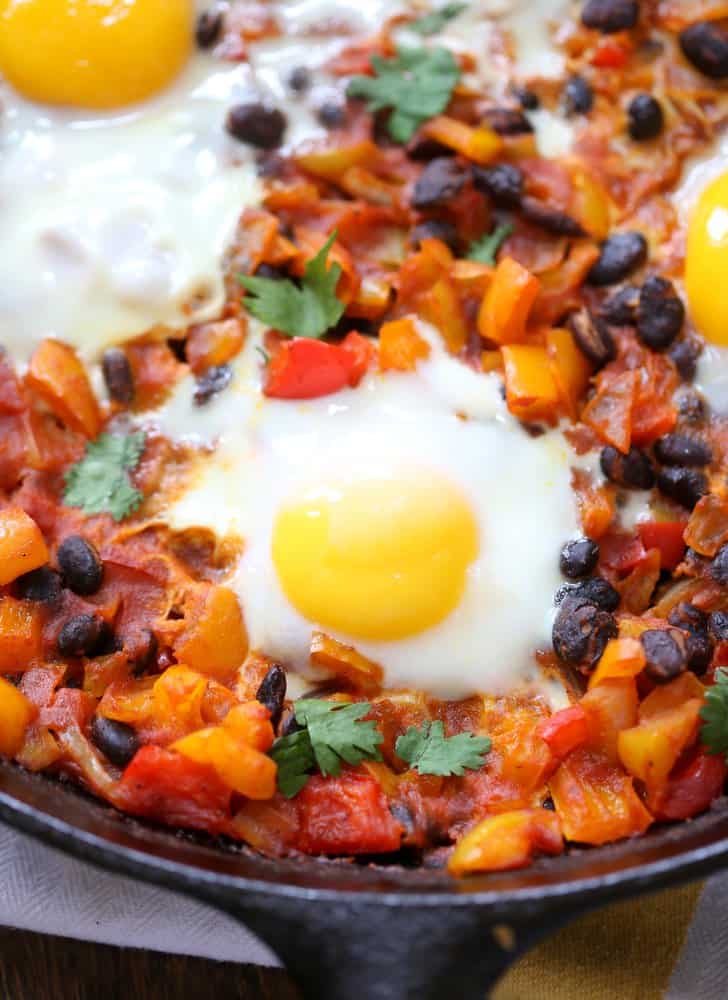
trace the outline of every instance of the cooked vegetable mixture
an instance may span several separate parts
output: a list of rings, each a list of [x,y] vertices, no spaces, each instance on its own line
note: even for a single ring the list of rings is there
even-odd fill
[[[43,333],[26,361],[0,352],[0,752],[27,770],[70,777],[121,812],[243,843],[267,855],[312,854],[444,867],[455,876],[520,867],[578,845],[600,845],[698,815],[724,792],[728,757],[728,420],[699,390],[701,355],[728,344],[728,188],[725,174],[708,184],[689,216],[673,193],[689,158],[709,155],[728,116],[728,4],[714,0],[588,0],[550,28],[563,64],[555,76],[520,69],[507,27],[490,35],[487,54],[447,44],[472,3],[402,6],[371,34],[325,49],[323,65],[287,64],[284,86],[316,119],[306,142],[288,141],[289,113],[259,94],[231,103],[216,127],[241,161],[253,156],[260,194],[247,200],[221,266],[225,304],[199,319],[192,294],[183,323],[165,317],[130,337],[110,336],[96,358],[81,342]],[[495,503],[521,456],[559,452],[577,530],[546,551],[547,570],[563,580],[541,609],[547,633],[514,672],[504,652],[500,678],[453,677],[455,698],[427,679],[403,685],[383,650],[451,623],[438,654],[445,677],[471,640],[463,607],[480,617],[472,568],[481,550],[496,547],[466,496],[435,476],[378,474],[357,493],[330,481],[279,508],[263,557],[306,631],[307,663],[287,661],[276,633],[250,630],[265,598],[263,575],[240,575],[256,540],[231,524],[176,520],[169,512],[213,472],[210,460],[227,425],[251,421],[250,456],[256,453],[255,413],[271,405],[300,431],[283,469],[306,444],[311,400],[330,408],[367,405],[381,386],[417,386],[410,378],[440,371],[463,390],[446,415],[449,435],[467,435],[485,417],[513,436],[482,453],[482,504]],[[277,7],[235,3],[164,30],[192,34],[199,50],[221,67],[247,63],[255,45],[273,44],[287,30]],[[508,622],[536,586],[535,553],[522,530],[552,518],[542,500],[546,475],[522,458],[505,559],[519,586],[491,579],[497,615]],[[52,100],[24,77],[10,38],[27,30],[23,5],[0,6],[0,69],[29,100]],[[272,507],[255,472],[240,487],[251,509]],[[545,149],[539,129],[544,120],[572,136],[565,149]],[[439,416],[408,422],[403,440],[425,440]],[[143,94],[130,90],[129,102],[146,96],[177,73],[170,57]],[[70,80],[60,103],[82,104],[84,80]],[[176,427],[184,393],[193,416],[190,433]],[[403,645],[414,679],[422,650]],[[243,357],[257,384],[241,388]],[[319,33],[334,41],[343,31],[331,22]],[[475,73],[485,57],[491,76]]]

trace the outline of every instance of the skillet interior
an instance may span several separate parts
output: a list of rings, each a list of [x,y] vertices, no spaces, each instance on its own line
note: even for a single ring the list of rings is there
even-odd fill
[[[439,871],[320,861],[302,858],[272,862],[245,849],[233,850],[124,817],[66,784],[28,773],[6,763],[0,764],[0,818],[14,826],[95,864],[197,896],[246,921],[283,959],[308,996],[342,998],[356,991],[362,999],[437,996],[443,983],[456,997],[481,996],[486,979],[494,980],[526,947],[578,914],[608,900],[698,877],[728,864],[728,799],[720,799],[709,813],[693,821],[656,829],[641,838],[598,849],[573,850],[560,858],[544,859],[522,871],[484,875],[456,881]],[[454,994],[455,977],[462,982]]]

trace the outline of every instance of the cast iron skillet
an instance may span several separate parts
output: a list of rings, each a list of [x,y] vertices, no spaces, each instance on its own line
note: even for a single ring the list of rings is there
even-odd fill
[[[307,1000],[476,1000],[482,1000],[484,993],[524,950],[577,915],[604,902],[701,876],[728,865],[728,799],[719,800],[710,812],[696,820],[656,830],[645,837],[601,849],[574,850],[561,858],[544,860],[521,872],[495,874],[454,882],[442,872],[301,859],[271,862],[246,850],[226,850],[127,818],[65,785],[2,763],[0,767],[0,819],[93,864],[192,895],[239,919],[260,936],[283,961]]]

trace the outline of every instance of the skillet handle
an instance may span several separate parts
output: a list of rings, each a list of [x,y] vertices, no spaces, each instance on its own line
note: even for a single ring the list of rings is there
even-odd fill
[[[555,930],[561,921],[549,919],[548,926],[493,924],[493,912],[471,905],[416,906],[381,903],[337,903],[296,898],[258,898],[253,906],[247,895],[227,909],[267,943],[280,958],[306,1000],[444,1000],[482,1000],[512,963],[542,936]]]

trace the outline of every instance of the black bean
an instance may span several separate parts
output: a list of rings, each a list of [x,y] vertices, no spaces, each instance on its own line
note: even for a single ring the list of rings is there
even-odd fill
[[[695,377],[697,369],[697,360],[701,351],[701,346],[698,342],[691,339],[684,339],[674,344],[669,351],[669,356],[675,365],[682,380],[686,382],[691,382]]]
[[[615,232],[607,238],[601,247],[600,256],[589,271],[587,280],[590,284],[599,286],[615,284],[623,280],[633,271],[644,263],[647,257],[648,248],[646,238],[637,231]]]
[[[613,338],[606,325],[585,307],[569,316],[567,324],[582,352],[595,364],[600,367],[616,357],[616,345]]]
[[[582,9],[581,18],[583,24],[587,27],[606,34],[618,32],[631,29],[636,25],[639,14],[639,7],[636,0],[587,0]]]
[[[630,326],[635,324],[640,292],[639,287],[632,285],[624,285],[610,294],[601,305],[599,311],[600,318],[608,324],[616,326]]]
[[[155,634],[149,629],[144,629],[134,640],[134,646],[128,653],[130,661],[134,666],[135,673],[139,674],[156,662],[159,651],[159,643]]]
[[[524,176],[521,170],[513,164],[504,163],[489,167],[477,166],[472,167],[473,184],[476,188],[489,196],[496,206],[509,209],[516,208],[520,205],[524,190]]]
[[[327,101],[318,108],[316,113],[318,120],[325,128],[330,129],[341,128],[346,123],[347,117],[346,106],[341,102],[331,101]]]
[[[460,246],[460,240],[456,227],[450,222],[443,220],[428,220],[414,227],[410,234],[410,241],[415,248],[419,248],[422,240],[433,238],[441,240],[456,254]]]
[[[708,617],[708,628],[711,636],[715,642],[723,642],[728,641],[728,612],[720,611],[713,611]]]
[[[579,114],[588,114],[592,109],[594,102],[594,95],[591,87],[583,77],[576,75],[570,78],[565,85],[563,97],[564,109],[568,115]]]
[[[493,130],[501,136],[510,136],[533,133],[534,129],[527,117],[519,110],[500,107],[488,109],[484,112],[484,117]]]
[[[540,100],[537,94],[526,87],[519,85],[515,85],[510,89],[514,96],[525,110],[537,110],[540,106]]]
[[[91,737],[95,745],[110,762],[120,767],[125,767],[133,758],[140,746],[138,736],[132,727],[124,723],[96,714],[91,724]]]
[[[642,93],[635,96],[631,101],[627,110],[629,136],[636,141],[642,141],[656,138],[662,132],[664,125],[664,115],[661,104],[650,94]]]
[[[680,46],[685,57],[703,74],[714,79],[722,79],[728,76],[728,31],[716,23],[705,21],[695,23],[684,29],[680,35]]]
[[[700,471],[693,469],[674,467],[663,469],[658,473],[657,482],[658,489],[666,496],[687,508],[692,510],[703,495],[708,492],[708,482],[706,476]]]
[[[554,651],[560,660],[583,671],[588,671],[596,665],[609,639],[616,637],[618,630],[613,615],[570,595],[562,601],[553,626],[552,637]]]
[[[685,309],[671,282],[658,276],[651,276],[645,282],[641,290],[638,308],[637,331],[643,342],[652,349],[658,351],[667,349],[681,332],[685,316]]]
[[[711,449],[707,443],[696,437],[680,433],[670,433],[658,439],[655,443],[654,448],[655,456],[661,464],[673,466],[704,466],[710,464],[712,457]]]
[[[105,621],[95,614],[80,614],[69,619],[63,626],[58,637],[57,644],[59,652],[64,656],[93,656],[107,639],[110,632]]]
[[[441,143],[429,137],[416,133],[412,140],[407,144],[406,148],[407,156],[412,160],[425,162],[439,157],[452,155],[452,151]]]
[[[269,710],[273,727],[276,728],[280,720],[283,710],[287,687],[286,675],[284,670],[279,664],[273,664],[266,673],[256,693],[256,700],[262,704]]]
[[[713,643],[708,630],[708,619],[706,614],[694,605],[684,602],[672,609],[668,616],[668,622],[686,633],[685,645],[688,668],[698,673],[702,673],[710,664],[713,653]]]
[[[597,543],[586,537],[569,540],[563,547],[560,556],[560,569],[565,576],[571,579],[577,579],[588,575],[595,568],[599,558],[599,547]]]
[[[603,448],[600,458],[601,469],[606,477],[612,482],[629,489],[651,489],[655,483],[655,472],[652,462],[644,452],[635,446],[630,447],[629,452],[625,455],[609,444]]]
[[[728,585],[728,544],[724,544],[718,551],[713,560],[710,567],[710,574],[720,585]]]
[[[235,138],[250,145],[266,150],[275,148],[281,143],[287,124],[286,116],[279,109],[260,101],[238,104],[229,110],[226,120],[227,131]]]
[[[424,209],[443,205],[458,195],[464,186],[467,176],[466,170],[451,157],[438,157],[427,164],[417,181],[413,190],[412,204],[415,208]]]
[[[675,678],[685,671],[687,667],[687,657],[685,640],[681,633],[675,629],[649,629],[642,633],[640,641],[644,651],[646,662],[645,671],[652,680],[658,683],[665,683]]]
[[[611,612],[616,610],[620,602],[620,593],[601,577],[593,577],[575,584],[566,584],[559,589],[555,596],[555,604],[559,605],[568,597],[572,597],[586,603],[590,603],[603,610]]]
[[[43,566],[17,578],[15,584],[17,593],[20,598],[41,603],[52,603],[60,597],[62,589],[61,575],[48,566]]]
[[[127,405],[133,401],[134,395],[134,380],[130,362],[124,351],[119,348],[109,348],[104,352],[102,360],[102,371],[105,383],[110,396],[115,401]]]
[[[88,595],[96,593],[100,588],[103,578],[103,564],[94,546],[80,535],[70,535],[65,538],[59,547],[57,554],[58,562],[66,584],[75,593],[81,595]]]
[[[220,36],[223,23],[223,11],[213,7],[212,9],[202,12],[197,19],[195,35],[198,47],[204,49],[212,47],[217,41]]]
[[[311,74],[309,69],[305,66],[298,66],[293,69],[288,78],[288,85],[293,92],[298,93],[303,93],[311,86]]]
[[[228,364],[216,366],[211,366],[198,376],[193,397],[194,403],[198,406],[202,406],[208,403],[212,397],[225,389],[230,383],[232,379],[232,369]]]
[[[685,393],[679,398],[678,405],[678,411],[682,420],[692,424],[700,424],[705,420],[706,414],[706,404],[702,397],[695,391],[690,391]]]
[[[585,236],[586,234],[580,223],[571,216],[561,210],[548,205],[530,196],[524,196],[521,201],[521,212],[527,221],[555,235],[579,238]]]

